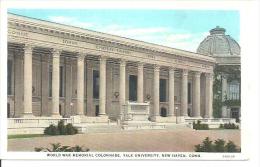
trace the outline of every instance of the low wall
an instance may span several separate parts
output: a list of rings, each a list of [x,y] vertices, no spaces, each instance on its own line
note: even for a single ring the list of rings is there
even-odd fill
[[[13,134],[43,134],[44,129],[50,125],[50,124],[54,124],[57,125],[60,120],[63,120],[65,124],[69,123],[73,123],[71,118],[55,118],[45,117],[42,117],[38,118],[8,118],[8,135]]]
[[[220,124],[235,123],[233,124],[239,125],[236,123],[236,119],[232,118],[194,118],[190,117],[192,118],[185,118],[185,122],[190,123],[188,124],[192,124],[194,122],[201,121],[201,123],[206,124],[210,125],[209,126],[209,128],[219,128]]]

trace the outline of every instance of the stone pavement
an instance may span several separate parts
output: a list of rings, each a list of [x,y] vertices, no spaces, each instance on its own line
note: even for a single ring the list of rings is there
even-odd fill
[[[95,133],[81,134],[69,136],[38,137],[34,138],[16,139],[8,139],[8,151],[34,151],[34,147],[49,147],[49,144],[59,142],[64,145],[83,145],[88,148],[92,151],[103,151],[134,152],[142,152],[140,151],[149,152],[190,152],[194,151],[194,145],[201,143],[206,137],[210,137],[212,140],[216,139],[221,138],[225,140],[232,140],[236,144],[240,146],[241,140],[241,130],[204,130],[198,131],[191,129],[185,128],[180,129],[168,130],[150,130],[130,131],[126,131],[107,133]]]

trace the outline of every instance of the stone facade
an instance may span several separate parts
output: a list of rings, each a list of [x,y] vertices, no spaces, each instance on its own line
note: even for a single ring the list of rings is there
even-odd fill
[[[212,77],[215,59],[208,56],[134,40],[73,27],[10,14],[8,14],[8,117],[53,117],[58,118],[79,115],[83,120],[93,117],[102,120],[119,120],[122,113],[122,106],[129,101],[140,103],[149,102],[150,107],[149,120],[156,122],[174,122],[183,121],[186,117],[203,118],[212,118],[213,78]]]

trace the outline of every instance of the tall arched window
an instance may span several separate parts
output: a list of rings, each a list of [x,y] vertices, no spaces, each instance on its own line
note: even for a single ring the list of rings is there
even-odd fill
[[[240,98],[240,83],[237,81],[233,81],[229,83],[229,90],[228,99],[231,100],[239,100]]]

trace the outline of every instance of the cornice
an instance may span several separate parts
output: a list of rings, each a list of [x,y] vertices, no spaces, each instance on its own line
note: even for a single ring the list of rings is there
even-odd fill
[[[8,26],[11,27],[22,30],[44,34],[66,38],[74,40],[79,40],[87,42],[93,42],[106,45],[110,45],[116,47],[122,47],[126,49],[131,49],[140,50],[149,54],[149,53],[153,55],[160,54],[165,54],[171,56],[186,58],[196,60],[205,61],[213,64],[216,62],[214,58],[208,56],[202,55],[196,53],[185,51],[164,46],[158,45],[136,40],[98,32],[88,30],[76,27],[55,23],[36,19],[17,15],[12,14],[8,14]]]

